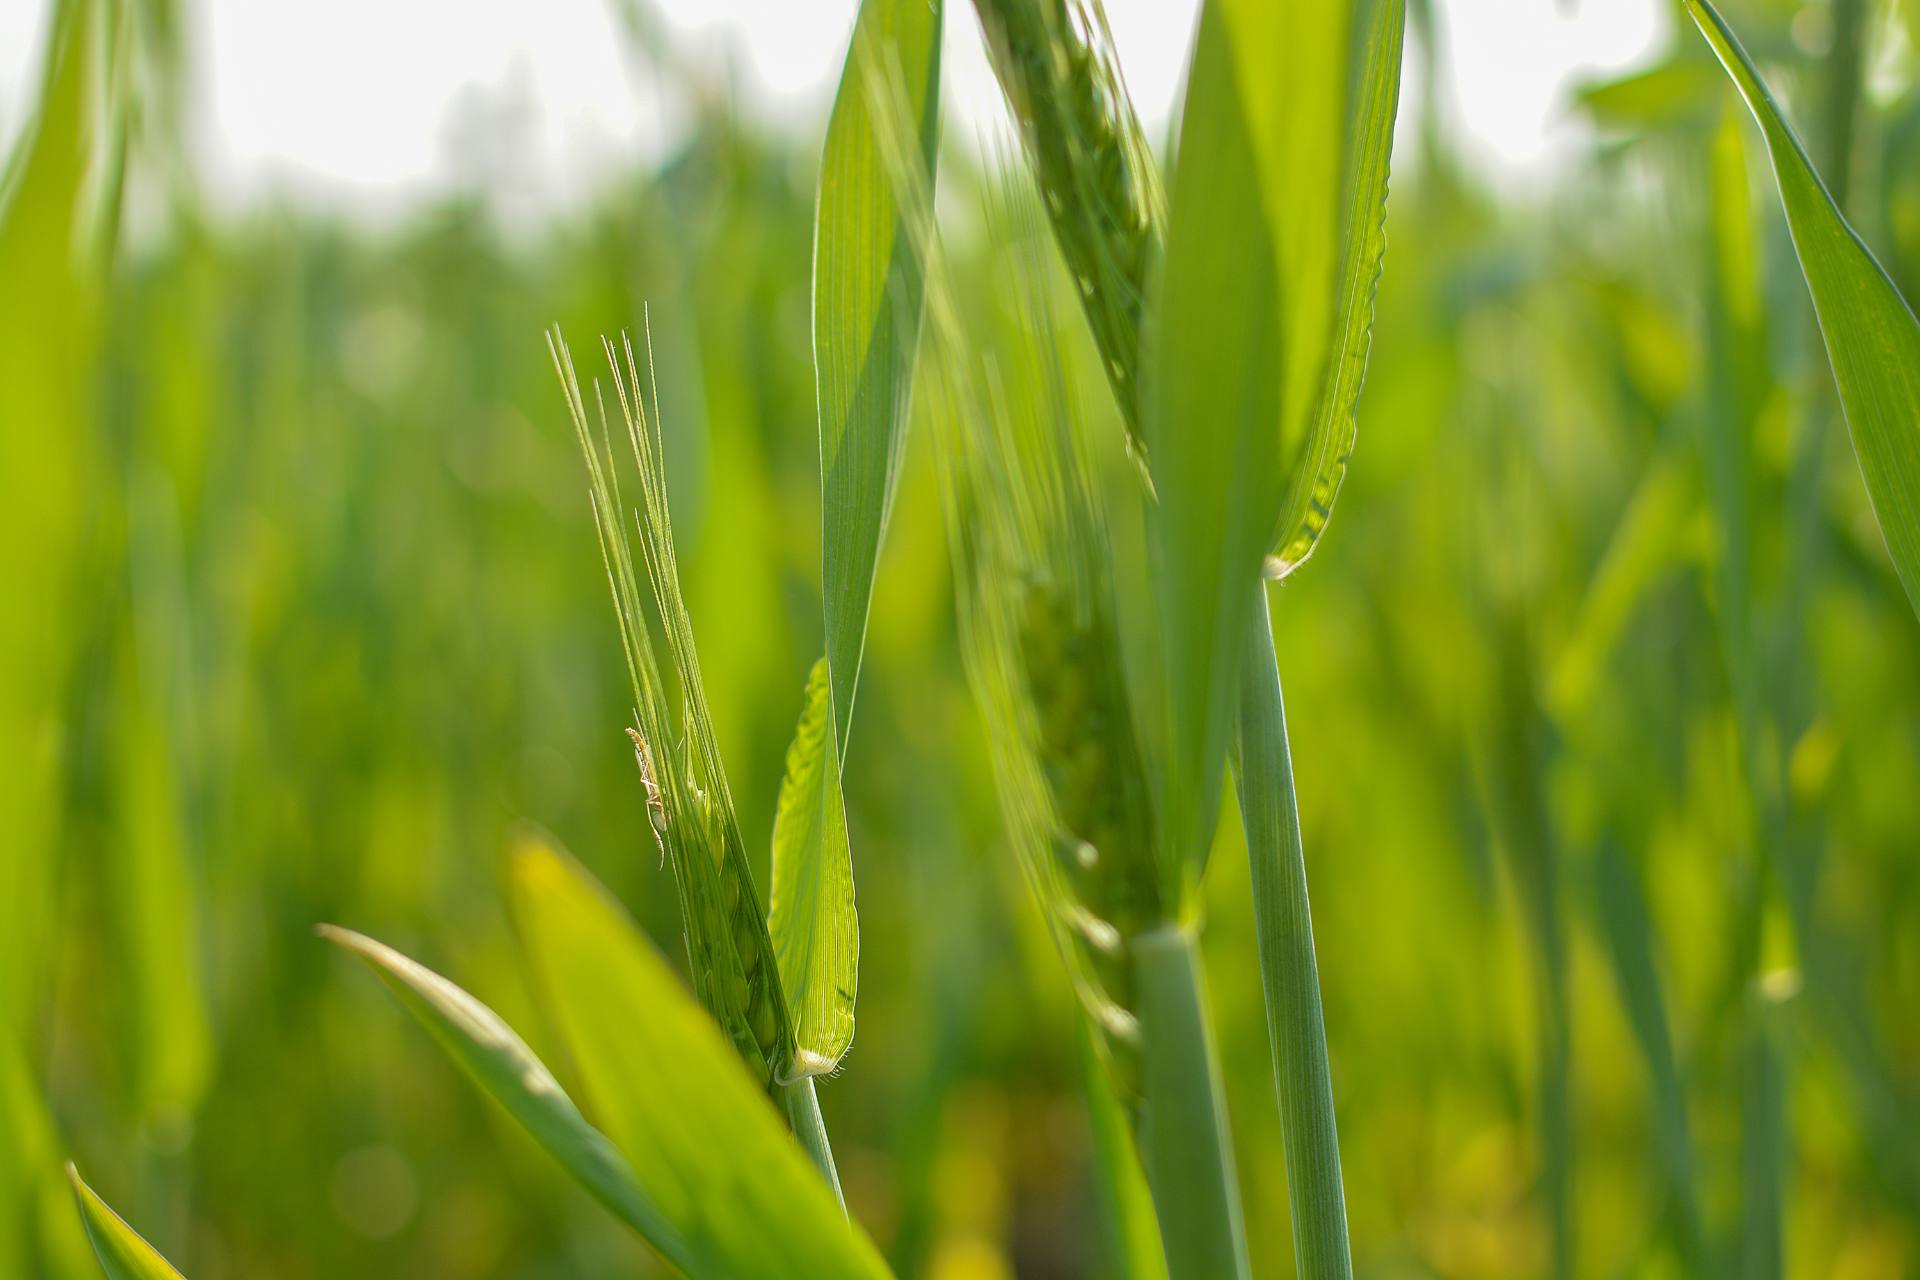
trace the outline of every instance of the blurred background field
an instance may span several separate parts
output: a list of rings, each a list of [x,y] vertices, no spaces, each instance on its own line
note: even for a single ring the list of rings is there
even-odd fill
[[[0,262],[0,1005],[0,1271],[87,1275],[64,1192],[42,1176],[68,1153],[192,1277],[650,1275],[651,1258],[459,1077],[367,975],[312,937],[323,920],[366,930],[460,980],[545,1047],[498,893],[499,857],[519,823],[551,829],[678,955],[676,914],[622,728],[628,697],[576,451],[539,332],[556,319],[583,352],[596,334],[651,330],[687,591],[717,729],[761,883],[779,771],[819,636],[819,498],[808,298],[817,127],[770,129],[644,10],[622,10],[623,49],[675,121],[650,163],[603,175],[591,199],[508,219],[487,182],[443,190],[372,221],[295,199],[231,206],[206,196],[187,140],[196,8],[60,4],[70,55],[109,18],[131,87],[123,216],[104,223],[96,152],[57,109],[23,132],[40,83],[15,96]],[[1536,182],[1491,177],[1447,126],[1448,47],[1478,27],[1416,3],[1384,283],[1347,497],[1317,557],[1275,595],[1358,1270],[1381,1278],[1765,1274],[1746,1229],[1776,1166],[1789,1276],[1920,1276],[1920,634],[1869,513],[1805,294],[1751,126],[1686,24],[1628,69],[1565,95],[1584,141]],[[820,1089],[851,1207],[902,1273],[959,1280],[1104,1274],[1068,995],[1038,916],[1000,839],[982,730],[960,674],[940,502],[922,430],[912,442],[878,582],[847,788],[863,933],[859,1034],[843,1072]],[[1920,5],[1906,0],[1741,0],[1727,8],[1785,95],[1837,197],[1910,299],[1920,297]],[[1204,939],[1257,1274],[1291,1268],[1278,1131],[1238,825],[1222,822]],[[989,173],[958,128],[941,177],[963,208]],[[843,41],[851,5],[820,5],[817,21]]]

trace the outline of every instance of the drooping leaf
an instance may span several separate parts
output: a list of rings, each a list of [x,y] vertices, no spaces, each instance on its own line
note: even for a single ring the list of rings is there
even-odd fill
[[[129,1225],[86,1184],[72,1163],[66,1167],[82,1222],[104,1274],[110,1280],[183,1280],[181,1273]]]
[[[375,940],[346,929],[322,925],[320,935],[366,961],[404,1006],[481,1089],[501,1105],[563,1168],[669,1260],[685,1268],[691,1255],[612,1143],[586,1120],[541,1060],[495,1012],[449,980]]]
[[[1174,182],[1165,268],[1150,319],[1146,429],[1157,497],[1149,532],[1167,665],[1169,780],[1166,831],[1197,869],[1212,829],[1246,623],[1264,556],[1278,544],[1272,571],[1285,574],[1305,559],[1324,525],[1354,439],[1354,406],[1365,364],[1371,300],[1384,246],[1381,227],[1404,28],[1402,0],[1344,0],[1314,4],[1273,4],[1263,0],[1209,0],[1199,21]]]
[[[1709,0],[1687,0],[1688,10],[1738,88],[1764,134],[1789,227],[1812,298],[1869,499],[1910,604],[1920,612],[1920,321],[1878,261],[1846,220],[1739,40]]]
[[[810,671],[802,713],[789,751],[773,829],[769,927],[795,1036],[794,1074],[812,1075],[830,1072],[845,1054],[853,1035],[859,945],[851,857],[846,825],[827,663],[823,657]]]
[[[878,103],[898,102],[931,186],[937,142],[941,0],[863,0],[831,114],[820,172],[813,273],[813,333],[823,501],[822,583],[826,642],[839,751],[843,756],[861,659],[875,566],[890,506],[905,427],[913,361],[922,311],[923,267],[918,237],[904,224],[905,207],[890,177],[874,112]],[[869,81],[881,74],[893,81],[882,94]]]
[[[685,1241],[689,1275],[737,1280],[796,1276],[875,1277],[889,1274],[870,1241],[844,1214],[829,1187],[804,1155],[764,1092],[747,1074],[735,1052],[662,958],[597,884],[563,854],[545,844],[530,841],[514,853],[510,873],[511,904],[531,965],[584,1082],[592,1111],[644,1181],[652,1200]]]

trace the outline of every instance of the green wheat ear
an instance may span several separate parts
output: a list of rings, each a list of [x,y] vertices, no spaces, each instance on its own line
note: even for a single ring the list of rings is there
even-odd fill
[[[1170,919],[1172,901],[1157,862],[1152,792],[1129,697],[1115,606],[1108,524],[1063,358],[1039,211],[1028,203],[987,209],[988,224],[1011,224],[1013,247],[1005,323],[991,329],[1012,339],[984,352],[961,336],[952,282],[938,266],[930,275],[943,488],[955,558],[962,641],[970,682],[990,728],[997,789],[1013,846],[1039,898],[1100,1046],[1115,1093],[1137,1120],[1143,1093],[1133,954],[1135,939]]]
[[[633,514],[646,595],[620,512],[623,507],[609,413],[596,383],[597,434],[564,340],[556,329],[549,334],[549,347],[588,469],[591,502],[633,692],[636,723],[630,729],[652,837],[671,872],[678,892],[694,986],[701,1001],[725,1031],[756,1079],[771,1090],[792,1075],[794,1041],[767,923],[754,887],[706,702],[689,619],[680,591],[664,475],[657,397],[643,401],[641,376],[631,341],[603,342],[619,413],[637,474],[640,501]]]
[[[994,70],[1018,125],[1057,243],[1073,277],[1126,426],[1129,447],[1136,457],[1145,457],[1139,413],[1140,336],[1148,275],[1160,252],[1164,209],[1156,172],[1120,72],[1100,0],[975,0]]]

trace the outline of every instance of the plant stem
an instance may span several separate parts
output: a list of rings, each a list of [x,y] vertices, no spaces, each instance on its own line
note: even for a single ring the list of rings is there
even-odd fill
[[[1205,1005],[1200,962],[1191,932],[1171,924],[1136,936],[1133,948],[1142,1036],[1145,1099],[1141,1124],[1141,1150],[1152,1191],[1171,1280],[1223,1280],[1249,1276],[1237,1181],[1220,1080]]]
[[[1298,1274],[1310,1280],[1351,1276],[1352,1271],[1331,1080],[1285,714],[1265,590],[1262,583],[1243,660],[1236,745],[1236,782],[1249,856],[1259,954],[1282,1129]]]
[[[825,1125],[820,1110],[812,1077],[808,1076],[777,1087],[779,1097],[800,1146],[820,1171],[844,1211],[845,1202]]]

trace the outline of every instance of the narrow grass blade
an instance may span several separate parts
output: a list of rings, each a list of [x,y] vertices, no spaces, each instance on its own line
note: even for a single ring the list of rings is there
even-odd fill
[[[1252,588],[1269,550],[1281,543],[1277,573],[1298,566],[1317,538],[1349,452],[1379,252],[1388,153],[1397,98],[1404,11],[1398,0],[1276,5],[1263,0],[1209,0],[1202,13],[1190,70],[1163,277],[1150,314],[1146,432],[1157,494],[1149,532],[1168,671],[1168,832],[1198,873],[1217,808]]]
[[[1870,501],[1910,604],[1920,612],[1920,320],[1841,212],[1737,37],[1709,0],[1686,0],[1690,13],[1733,80],[1759,124],[1768,146],[1788,224],[1812,298]]]
[[[182,1274],[130,1226],[83,1181],[73,1164],[68,1163],[67,1170],[82,1222],[104,1274],[110,1280],[183,1280]]]
[[[1145,1105],[1141,1130],[1141,1154],[1153,1195],[1171,1280],[1223,1280],[1250,1275],[1233,1154],[1197,951],[1190,933],[1170,926],[1138,937],[1133,951],[1142,1031]]]
[[[907,418],[911,374],[922,309],[924,265],[882,152],[874,105],[894,97],[876,94],[867,81],[883,69],[898,80],[896,87],[931,188],[937,144],[942,4],[934,0],[863,0],[828,125],[821,167],[814,247],[813,326],[823,503],[822,582],[826,644],[840,754],[849,730],[878,551],[887,520]]]
[[[851,857],[846,825],[827,664],[823,657],[810,672],[802,714],[788,754],[773,830],[769,928],[795,1037],[794,1075],[807,1076],[832,1072],[852,1042],[857,981],[858,935]]]
[[[1592,897],[1622,1003],[1647,1068],[1654,1106],[1654,1130],[1660,1162],[1677,1202],[1682,1251],[1694,1271],[1704,1273],[1707,1265],[1691,1136],[1688,1125],[1682,1081],[1670,1031],[1666,999],[1655,962],[1653,927],[1638,875],[1618,846],[1609,843],[1600,850],[1593,868]]]
[[[586,1120],[552,1074],[510,1026],[483,1003],[442,976],[369,937],[334,926],[320,926],[320,936],[365,960],[403,1005],[480,1088],[502,1106],[576,1180],[673,1263],[685,1269],[691,1257],[678,1232],[661,1213],[612,1143]]]
[[[1254,609],[1241,687],[1235,772],[1249,856],[1262,983],[1265,994],[1275,1087],[1278,1093],[1298,1275],[1311,1278],[1352,1276],[1352,1269],[1331,1078],[1285,712],[1263,586]]]
[[[1562,723],[1573,723],[1586,713],[1604,675],[1608,659],[1628,627],[1641,600],[1656,583],[1684,559],[1686,523],[1700,506],[1696,472],[1670,450],[1652,458],[1626,505],[1580,603],[1570,632],[1553,664],[1546,697],[1547,706]]]
[[[742,1280],[799,1276],[872,1277],[889,1274],[871,1243],[846,1217],[828,1186],[793,1139],[765,1093],[746,1073],[734,1051],[662,958],[597,884],[558,850],[531,841],[515,852],[510,869],[511,905],[530,961],[603,1125],[645,1182],[655,1204],[686,1242],[689,1275]]]

